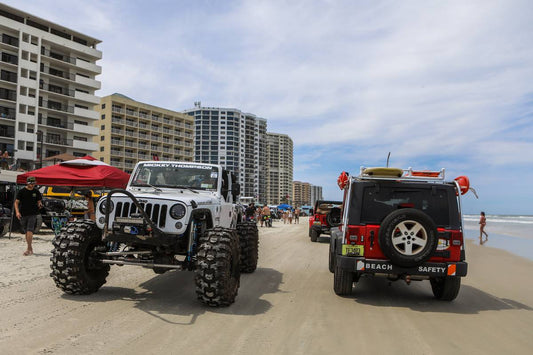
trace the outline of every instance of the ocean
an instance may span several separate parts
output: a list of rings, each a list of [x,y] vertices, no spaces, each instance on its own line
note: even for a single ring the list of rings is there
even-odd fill
[[[487,223],[485,229],[489,236],[488,241],[483,245],[503,249],[520,256],[533,260],[533,216],[523,215],[486,215]],[[464,215],[464,230],[465,238],[479,242],[479,215]]]

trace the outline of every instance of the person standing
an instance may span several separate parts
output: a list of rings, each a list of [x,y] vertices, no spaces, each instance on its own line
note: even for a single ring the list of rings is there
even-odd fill
[[[299,208],[296,208],[294,212],[294,218],[295,224],[299,224],[299,218],[300,212]]]
[[[479,220],[480,228],[480,234],[479,241],[480,239],[480,244],[481,246],[484,242],[488,241],[488,235],[485,231],[484,229],[486,225],[486,220],[485,213],[483,212],[481,212],[480,217],[480,222]],[[484,241],[483,240],[483,235],[484,233],[486,237]]]
[[[89,219],[93,221],[95,221],[96,220],[95,215],[95,207],[94,200],[92,196],[92,192],[91,191],[87,191],[84,196],[87,202],[87,210],[85,213],[85,219]]]
[[[269,226],[271,221],[268,221],[271,219],[271,215],[270,208],[265,203],[262,209],[262,220],[261,227],[262,227],[264,223],[267,228]]]
[[[26,236],[27,248],[23,255],[28,256],[33,254],[32,244],[33,234],[36,227],[37,219],[37,215],[39,214],[39,210],[43,207],[42,202],[42,195],[35,187],[36,177],[28,177],[26,186],[18,192],[14,205],[16,216],[20,221],[21,227]]]

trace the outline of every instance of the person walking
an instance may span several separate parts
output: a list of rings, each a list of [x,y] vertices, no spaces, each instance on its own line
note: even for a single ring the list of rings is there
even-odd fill
[[[295,224],[299,224],[299,218],[300,212],[299,208],[296,208],[294,212],[294,218]]]
[[[92,192],[91,191],[87,191],[84,196],[87,202],[87,210],[84,217],[85,219],[89,219],[93,221],[95,221],[96,220],[95,215],[95,207],[94,200],[92,196]]]
[[[485,212],[481,212],[480,215],[480,222],[479,220],[480,228],[480,237],[479,235],[480,244],[481,246],[484,242],[488,241],[488,235],[485,231],[484,229],[486,225],[486,221]],[[483,235],[484,233],[486,237],[484,241],[483,240]]]
[[[42,194],[35,188],[36,178],[31,176],[28,177],[26,186],[18,192],[14,205],[16,216],[20,221],[22,230],[25,234],[27,248],[23,255],[28,256],[33,254],[32,244],[33,234],[36,227],[37,219],[37,215],[39,214],[39,210],[43,207],[42,202]]]

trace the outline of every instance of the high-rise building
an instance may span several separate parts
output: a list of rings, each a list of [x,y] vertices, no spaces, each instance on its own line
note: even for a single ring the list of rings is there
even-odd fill
[[[307,182],[293,181],[292,189],[293,201],[292,203],[297,206],[309,205],[311,200],[311,184]]]
[[[130,173],[137,162],[143,160],[164,160],[193,161],[194,156],[193,147],[194,119],[188,115],[181,113],[139,102],[117,93],[102,98],[96,108],[100,116],[99,131],[100,135],[98,152],[93,155],[98,159]]]
[[[194,119],[195,125],[195,161],[222,165],[227,169],[235,173],[241,186],[241,197],[252,197],[257,202],[266,202],[266,182],[263,178],[266,174],[266,132],[267,124],[266,120],[249,113],[244,113],[237,109],[227,108],[202,107],[200,102],[195,102],[195,108],[184,111]]]
[[[310,205],[314,206],[315,202],[318,200],[323,200],[322,191],[322,186],[311,185],[310,190]]]
[[[75,156],[84,156],[98,149],[98,144],[92,141],[98,134],[98,129],[93,124],[99,117],[92,107],[100,101],[95,94],[102,84],[94,78],[101,73],[101,67],[95,63],[102,58],[102,52],[96,48],[99,40],[19,10],[0,4],[0,136],[0,150],[8,152],[20,168],[33,169],[36,162],[42,163],[42,159],[63,153],[68,153]]]
[[[293,175],[293,141],[287,134],[267,133],[267,200],[269,204],[293,203],[292,189]]]

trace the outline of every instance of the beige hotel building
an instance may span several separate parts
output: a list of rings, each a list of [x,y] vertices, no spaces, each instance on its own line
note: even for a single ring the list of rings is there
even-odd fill
[[[136,101],[123,95],[117,93],[101,98],[100,103],[95,109],[99,114],[99,151],[94,153],[94,157],[111,165],[130,173],[138,161],[155,160],[194,161],[193,143],[194,131],[194,118],[186,114],[165,109]]]

